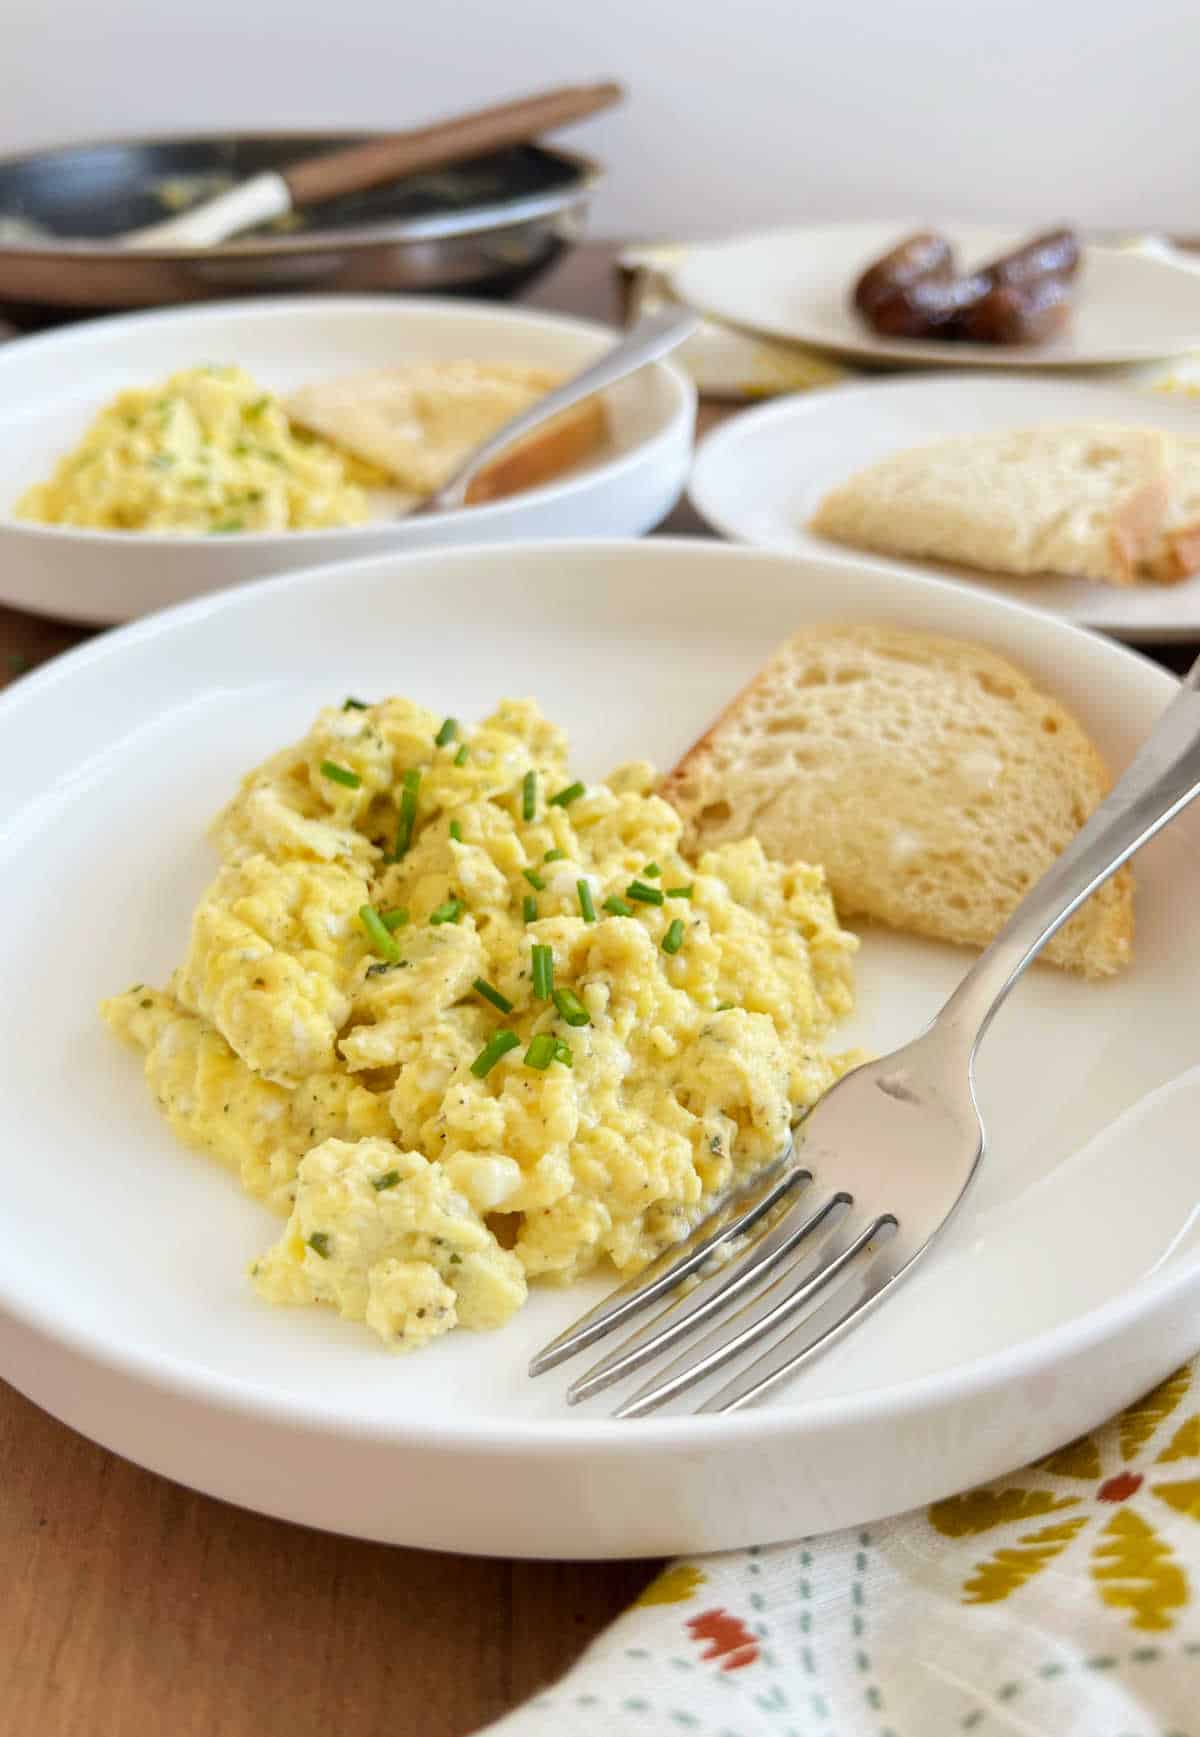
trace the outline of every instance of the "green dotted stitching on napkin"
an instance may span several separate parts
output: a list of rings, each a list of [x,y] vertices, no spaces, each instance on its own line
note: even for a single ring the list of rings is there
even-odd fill
[[[865,1577],[869,1564],[868,1549],[872,1542],[869,1530],[859,1533],[859,1548],[854,1559],[857,1576],[851,1586],[851,1629],[856,1639],[861,1639],[865,1633],[866,1619],[864,1613],[866,1606]],[[875,1713],[884,1711],[884,1697],[877,1682],[869,1679],[864,1686],[863,1693],[867,1706]],[[857,1670],[864,1678],[873,1679],[873,1665],[871,1656],[865,1646],[855,1648],[854,1659]],[[882,1730],[879,1737],[888,1737]]]
[[[814,1716],[823,1721],[830,1718],[828,1705],[820,1694],[813,1690],[808,1698]],[[817,1676],[814,1654],[811,1646],[805,1643],[800,1650],[800,1660],[805,1673],[811,1678]],[[799,1622],[802,1635],[808,1635],[812,1633],[813,1621],[811,1609],[801,1608]],[[800,1600],[804,1603],[811,1600],[812,1593],[811,1582],[803,1576],[798,1580],[797,1589]],[[800,1565],[806,1569],[813,1564],[812,1554],[805,1549],[800,1556]]]
[[[1100,1654],[1078,1661],[1074,1668],[1086,1673],[1105,1672],[1118,1668],[1122,1664],[1146,1664],[1158,1662],[1172,1651],[1158,1646],[1138,1645],[1123,1655]],[[1036,1679],[1047,1681],[1065,1676],[1072,1667],[1062,1661],[1051,1660],[1038,1667],[1031,1678],[1020,1681],[1006,1681],[995,1691],[994,1700],[999,1703],[1014,1700]],[[977,1706],[961,1718],[960,1726],[963,1731],[972,1730],[981,1725],[987,1714],[987,1708]],[[1176,1651],[1186,1656],[1200,1656],[1200,1642],[1180,1643]],[[1180,1731],[1163,1732],[1163,1737],[1195,1737],[1190,1733]],[[880,1733],[880,1737],[889,1737],[889,1733]]]

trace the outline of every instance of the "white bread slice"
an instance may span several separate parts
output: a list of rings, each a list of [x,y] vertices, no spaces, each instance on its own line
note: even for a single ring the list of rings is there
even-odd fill
[[[1175,583],[1200,570],[1200,436],[1175,437],[1171,443],[1171,464],[1172,478],[1171,501],[1161,538],[1150,556],[1140,576],[1161,583]]]
[[[820,501],[811,528],[832,540],[893,555],[942,559],[986,570],[1024,575],[1053,573],[1129,585],[1159,547],[1172,491],[1169,438],[1154,429],[1097,424],[1074,424],[964,435],[893,454],[852,477]]]
[[[661,794],[683,814],[689,854],[754,833],[770,857],[823,865],[841,917],[867,916],[901,930],[973,946],[984,946],[1085,821],[1110,787],[1106,766],[1076,719],[1007,661],[978,645],[877,625],[832,625],[808,628],[788,640],[661,784]],[[1098,891],[1052,941],[1043,957],[1091,978],[1113,974],[1130,960],[1133,930],[1132,877],[1125,870]]]
[[[413,362],[301,388],[284,402],[289,417],[388,474],[400,487],[422,497],[441,485],[480,442],[563,380],[562,373],[541,367],[460,360]],[[595,397],[567,410],[508,450],[476,479],[468,495],[472,501],[490,500],[544,482],[598,449],[608,431],[603,401]]]

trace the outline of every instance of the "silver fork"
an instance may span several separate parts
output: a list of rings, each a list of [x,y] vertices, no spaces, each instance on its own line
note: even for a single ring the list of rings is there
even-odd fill
[[[533,1358],[533,1376],[562,1363],[667,1298],[667,1307],[574,1382],[567,1399],[581,1401],[687,1342],[708,1323],[708,1335],[681,1352],[617,1409],[616,1417],[644,1416],[732,1362],[738,1373],[697,1409],[705,1414],[737,1409],[756,1400],[855,1325],[910,1272],[962,1200],[984,1154],[985,1134],[974,1095],[973,1057],[999,1006],[1024,970],[1086,898],[1200,793],[1200,665],[1197,660],[1123,777],[1042,879],[1032,888],[926,1030],[904,1047],[848,1073],[799,1124],[803,1137],[642,1274],[620,1288]]]

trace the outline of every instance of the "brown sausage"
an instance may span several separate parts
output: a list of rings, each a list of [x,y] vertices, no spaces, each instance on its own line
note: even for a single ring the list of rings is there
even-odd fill
[[[983,297],[991,288],[989,281],[980,274],[972,274],[966,277],[927,277],[910,284],[895,287],[875,301],[867,317],[874,330],[885,337],[924,338],[947,335],[966,308]]]
[[[1078,272],[1081,255],[1077,236],[1068,228],[1060,228],[1035,237],[1020,247],[981,268],[995,286],[1025,287],[1041,279],[1055,278],[1070,279]]]
[[[873,307],[881,300],[928,277],[952,275],[954,263],[952,252],[945,239],[933,232],[917,232],[907,238],[867,268],[856,282],[853,297],[854,306],[870,321]]]
[[[1001,283],[990,287],[984,294],[965,305],[956,316],[947,335],[972,342],[996,345],[1035,344],[1043,342],[1062,329],[1069,314],[1072,286],[1061,277],[1039,277],[1023,286]]]

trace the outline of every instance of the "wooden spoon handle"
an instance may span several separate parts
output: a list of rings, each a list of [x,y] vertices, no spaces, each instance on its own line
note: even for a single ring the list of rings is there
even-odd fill
[[[281,172],[295,206],[315,204],[415,172],[478,156],[499,148],[527,141],[546,131],[584,118],[620,100],[624,92],[618,83],[608,82],[589,86],[565,87],[478,111],[407,132],[386,136],[298,162]]]

